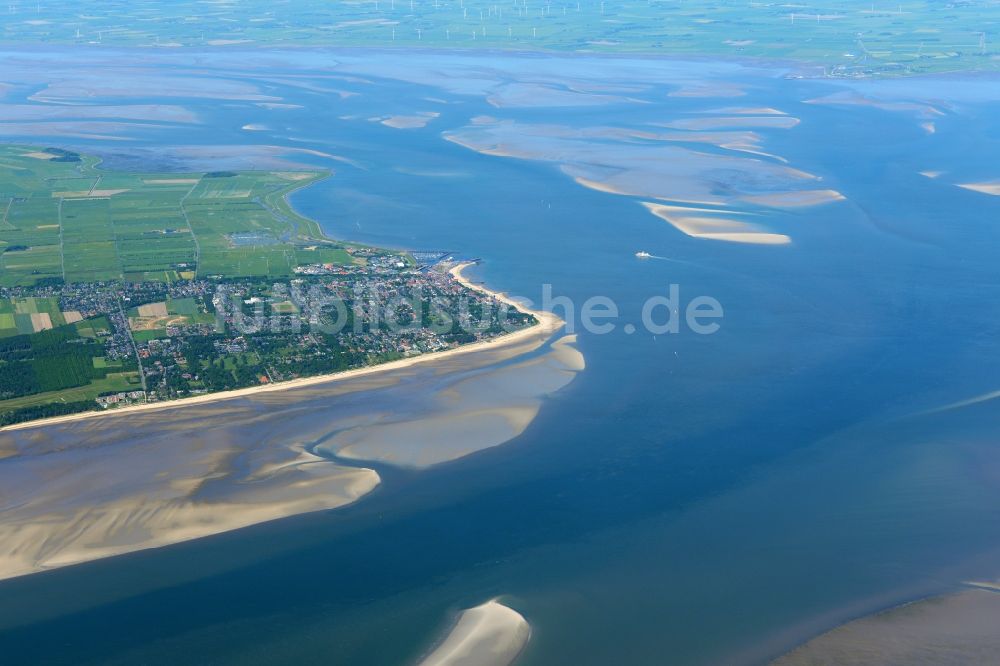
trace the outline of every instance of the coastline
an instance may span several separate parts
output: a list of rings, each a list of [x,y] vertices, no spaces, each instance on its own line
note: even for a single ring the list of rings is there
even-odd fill
[[[521,312],[535,316],[538,321],[535,325],[491,339],[391,362],[327,374],[300,378],[269,384],[182,398],[175,400],[122,407],[109,411],[89,411],[12,424],[0,428],[0,433],[66,423],[102,417],[112,417],[222,401],[260,394],[340,381],[410,367],[415,365],[512,344],[537,334],[555,333],[564,323],[562,319],[552,313],[528,308],[516,302],[505,293],[494,291],[480,284],[475,284],[463,275],[463,271],[476,262],[460,262],[449,270],[449,274],[458,282],[467,288],[495,299],[513,307]]]
[[[475,378],[463,375],[446,390],[464,391],[473,403],[460,405],[449,399],[430,403],[425,439],[432,440],[441,424],[474,424],[485,439],[463,440],[463,447],[417,448],[416,463],[400,458],[398,452],[372,450],[360,441],[329,457],[309,446],[314,433],[307,418],[292,436],[282,427],[263,428],[238,424],[227,430],[194,414],[198,428],[183,420],[171,424],[172,418],[110,419],[99,423],[95,446],[85,444],[95,432],[92,426],[45,433],[39,428],[104,416],[129,416],[136,413],[224,401],[243,396],[326,384],[333,395],[343,380],[395,371],[425,362],[443,362],[439,367],[451,371],[466,364],[444,362],[464,354],[486,352],[484,358],[517,356],[533,350],[557,334],[564,322],[554,314],[518,307],[539,319],[535,325],[492,339],[398,361],[326,375],[161,403],[72,415],[12,425],[0,432],[0,482],[8,508],[0,528],[0,581],[54,569],[211,536],[291,516],[340,508],[370,494],[383,480],[365,461],[420,468],[462,457],[513,438],[533,419],[541,394],[514,391],[509,395],[481,394],[498,403],[490,411],[477,402]],[[532,358],[504,369],[507,373],[527,369],[536,380],[528,385],[536,389],[539,368],[547,367],[549,381],[542,393],[560,388],[582,369],[582,358],[576,360],[568,337],[552,343],[552,353],[543,359]],[[399,423],[361,424],[347,411],[338,423],[348,435],[364,436],[368,427],[382,433]],[[464,286],[515,306],[511,297],[470,282],[462,273],[472,262],[454,265],[449,273]],[[223,419],[246,406],[211,406]],[[85,445],[51,446],[52,442],[64,436]],[[324,431],[337,416],[326,414],[317,432]],[[412,420],[402,424],[412,435],[418,426]],[[479,360],[470,359],[469,367],[476,368]]]

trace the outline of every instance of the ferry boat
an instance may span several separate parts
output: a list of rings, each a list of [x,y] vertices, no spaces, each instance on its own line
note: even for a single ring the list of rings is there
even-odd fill
[[[644,251],[640,251],[635,253],[636,258],[645,259],[650,258],[653,256],[649,253]]]

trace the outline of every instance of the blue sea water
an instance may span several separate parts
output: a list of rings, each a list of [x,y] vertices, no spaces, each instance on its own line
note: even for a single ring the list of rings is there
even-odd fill
[[[229,534],[0,583],[0,653],[5,663],[407,663],[429,648],[456,611],[498,596],[525,616],[534,630],[520,664],[758,663],[837,623],[977,577],[995,578],[1000,535],[1000,469],[996,434],[1000,419],[992,402],[947,411],[928,411],[998,389],[1000,198],[965,191],[954,184],[998,178],[994,157],[1000,140],[996,101],[980,98],[949,105],[930,136],[910,114],[863,106],[829,106],[803,103],[835,89],[831,83],[734,73],[727,76],[749,89],[738,105],[778,107],[803,121],[793,130],[766,131],[765,148],[844,194],[846,202],[775,213],[771,225],[794,239],[786,248],[691,239],[647,212],[634,199],[581,188],[550,163],[483,155],[441,139],[479,114],[564,126],[639,125],[693,109],[730,106],[734,100],[668,98],[660,87],[638,106],[499,109],[482,98],[385,76],[356,86],[362,95],[331,103],[329,95],[275,82],[271,91],[306,111],[269,112],[242,102],[184,100],[206,123],[186,131],[185,143],[300,146],[348,157],[361,167],[337,166],[336,176],[295,195],[292,203],[335,237],[412,249],[449,250],[484,259],[474,274],[491,286],[539,301],[543,283],[577,303],[598,294],[615,300],[625,322],[637,322],[642,302],[678,283],[683,299],[710,294],[726,308],[719,334],[578,333],[588,368],[547,403],[525,433],[503,446],[423,472],[384,470],[382,487],[352,507],[279,521]],[[111,164],[134,165],[136,153],[179,165],[162,147],[178,140],[176,128],[142,129],[129,147],[73,138],[72,146],[101,152]],[[425,129],[403,130],[341,118],[424,110],[430,97],[451,101]],[[257,121],[275,129],[249,136],[238,128]],[[638,261],[637,249],[671,260]],[[948,172],[940,180],[921,176],[924,169]]]

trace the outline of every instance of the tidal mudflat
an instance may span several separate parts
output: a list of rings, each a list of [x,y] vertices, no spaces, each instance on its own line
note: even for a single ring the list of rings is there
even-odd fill
[[[272,391],[252,391],[106,415],[92,414],[0,431],[5,460],[0,472],[4,515],[0,527],[0,579],[211,535],[286,516],[343,506],[372,491],[380,480],[377,472],[362,465],[337,463],[337,459],[378,461],[389,464],[422,467],[453,460],[509,440],[524,430],[537,413],[543,398],[568,383],[583,365],[568,339],[559,339],[540,355],[509,365],[502,362],[532,352],[551,337],[557,321],[463,353],[352,373],[330,379],[316,378]],[[424,365],[434,380],[420,379]],[[279,413],[284,413],[283,427],[274,427]]]

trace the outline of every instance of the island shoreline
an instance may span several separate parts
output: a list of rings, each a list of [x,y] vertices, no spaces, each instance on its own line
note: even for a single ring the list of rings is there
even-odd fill
[[[68,423],[102,417],[113,417],[229,400],[265,393],[288,390],[396,370],[464,354],[493,349],[512,344],[537,334],[554,334],[565,322],[555,314],[546,311],[530,309],[514,300],[505,293],[492,290],[480,284],[473,283],[462,273],[477,262],[466,261],[459,263],[449,270],[449,274],[460,284],[467,288],[497,300],[537,319],[537,324],[487,340],[480,341],[445,350],[426,353],[413,357],[339,372],[300,378],[269,384],[176,399],[168,401],[127,406],[108,411],[88,411],[11,424],[0,428],[0,433]]]

